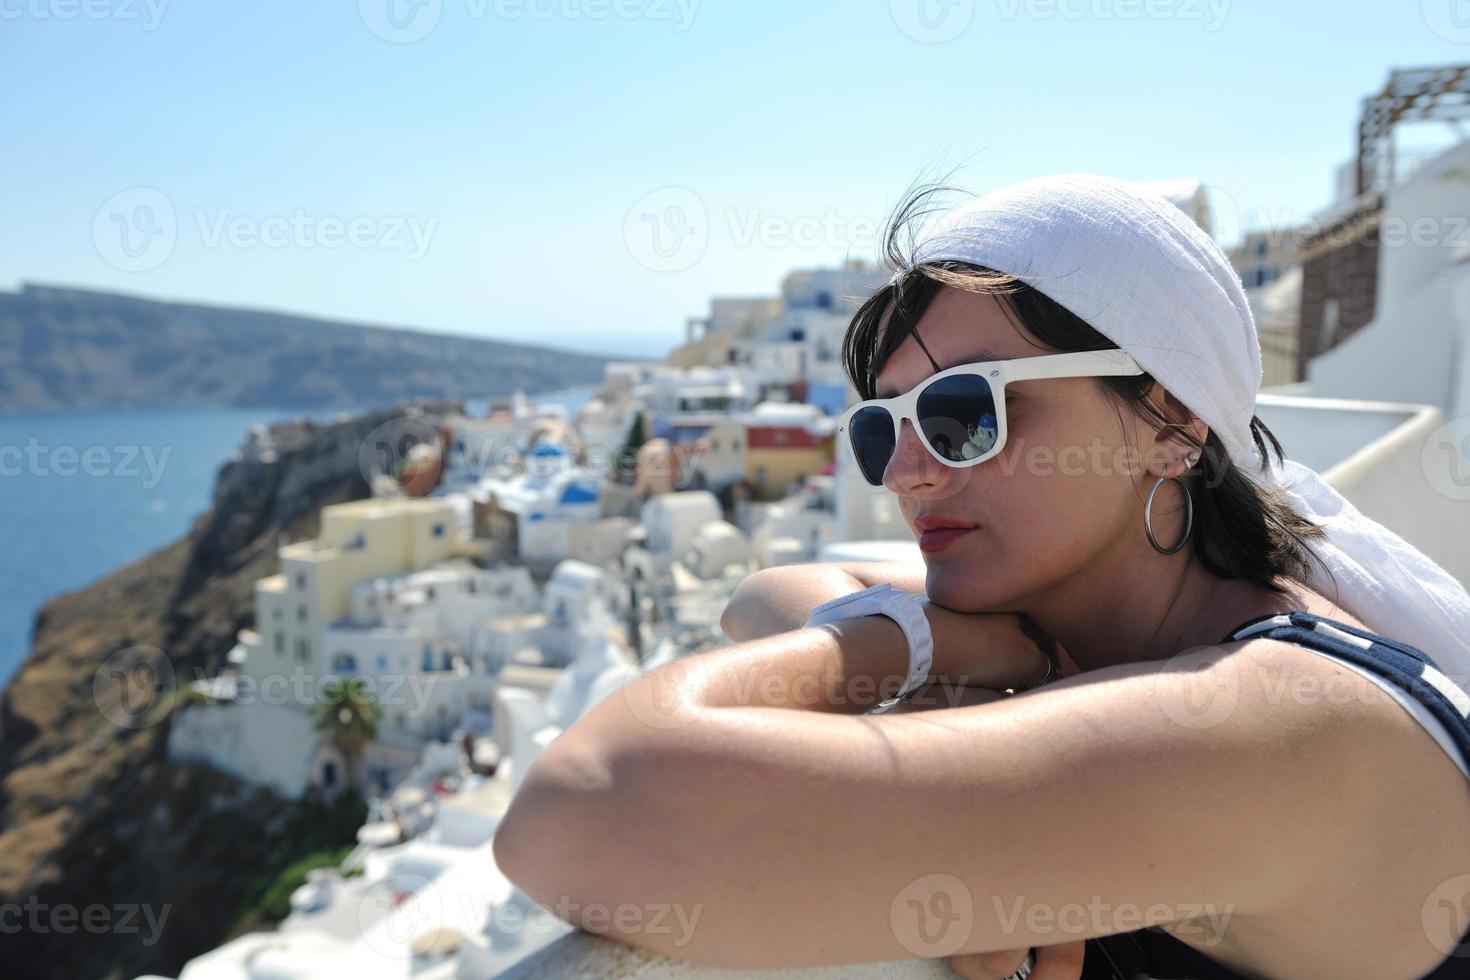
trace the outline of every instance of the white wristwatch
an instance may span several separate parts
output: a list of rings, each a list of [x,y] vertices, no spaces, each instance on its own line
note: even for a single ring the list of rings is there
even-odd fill
[[[897,623],[905,635],[909,650],[909,668],[905,682],[897,695],[875,705],[867,713],[880,714],[911,698],[925,682],[931,668],[933,656],[933,643],[928,621],[915,595],[894,588],[891,583],[882,583],[826,602],[813,609],[805,627],[820,626],[843,620],[872,615],[886,616]]]

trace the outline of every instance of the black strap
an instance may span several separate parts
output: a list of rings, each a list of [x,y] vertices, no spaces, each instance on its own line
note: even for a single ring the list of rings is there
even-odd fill
[[[1149,976],[1149,959],[1137,933],[1124,933],[1086,940],[1081,980],[1146,980]]]

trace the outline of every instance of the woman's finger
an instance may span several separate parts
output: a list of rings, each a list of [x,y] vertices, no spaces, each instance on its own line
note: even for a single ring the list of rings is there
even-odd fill
[[[984,953],[964,954],[948,957],[946,962],[955,973],[967,980],[1005,980],[1017,971],[1030,951],[1026,949],[1019,950],[995,951]]]
[[[1036,964],[1028,980],[1079,980],[1082,974],[1085,946],[1085,941],[1079,940],[1074,942],[1036,948]]]

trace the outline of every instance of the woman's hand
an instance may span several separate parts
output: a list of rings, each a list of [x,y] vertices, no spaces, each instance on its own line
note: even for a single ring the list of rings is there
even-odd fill
[[[955,684],[999,690],[1032,688],[1052,677],[1051,664],[1056,662],[1057,644],[1024,615],[1015,613],[960,613],[923,600],[934,643],[934,657],[930,676]]]
[[[890,710],[890,714],[910,713],[927,710],[965,707],[1002,700],[1007,696],[1003,691],[973,686],[946,686],[939,682],[932,682],[920,688],[911,699],[893,706]]]
[[[800,629],[814,607],[826,601],[883,582],[892,582],[896,588],[915,594],[923,593],[926,571],[922,564],[886,563],[815,563],[768,568],[743,580],[722,616],[721,627],[734,642],[746,642]],[[936,646],[930,675],[951,685],[1003,690],[1032,688],[1049,675],[1048,655],[1056,663],[1056,644],[1023,615],[1012,613],[960,613],[926,602],[926,610]]]
[[[1004,980],[1016,973],[1030,950],[1011,950],[976,954],[966,954],[949,957],[946,962],[955,973],[967,980]],[[1082,939],[1074,942],[1037,948],[1035,962],[1027,980],[1079,980],[1082,974],[1085,945]]]

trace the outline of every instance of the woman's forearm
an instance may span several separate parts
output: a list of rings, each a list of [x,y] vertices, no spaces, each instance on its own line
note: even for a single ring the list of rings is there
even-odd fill
[[[891,582],[899,589],[917,594],[924,591],[924,566],[899,563],[815,563],[769,568],[751,575],[741,583],[722,616],[721,626],[726,636],[739,643],[793,631],[802,627],[814,607],[828,600],[883,582]]]
[[[885,616],[867,616],[683,657],[638,677],[592,707],[548,746],[527,772],[496,836],[496,859],[504,867],[524,845],[515,842],[530,829],[555,841],[561,833],[575,834],[591,800],[599,800],[619,811],[642,812],[652,799],[662,798],[667,782],[680,783],[679,771],[664,773],[650,785],[638,775],[679,756],[679,743],[704,737],[718,724],[778,708],[859,715],[898,692],[909,671],[909,651],[901,628]],[[998,696],[978,689],[1020,687],[1035,681],[1045,661],[1042,654],[1007,615],[967,616],[924,604],[937,647],[928,683],[904,711],[977,704]],[[961,644],[989,650],[973,660],[947,657],[940,651],[958,649]]]
[[[895,622],[882,616],[868,616],[818,628],[797,630],[684,657],[633,680],[624,689],[618,710],[658,727],[666,721],[670,727],[706,711],[735,707],[759,707],[860,714],[899,691],[908,671],[908,650],[904,635]],[[593,720],[591,711],[568,731],[568,735]]]
[[[885,616],[866,616],[818,628],[802,629],[681,658],[630,681],[617,697],[609,697],[590,710],[556,741],[578,742],[584,747],[622,745],[683,726],[709,711],[740,706],[858,714],[897,694],[909,672],[909,649],[903,633],[896,623]],[[1046,657],[1009,614],[969,616],[926,604],[922,605],[934,638],[935,654],[925,694],[956,706],[967,701],[962,688],[1018,689],[1035,683],[1046,673]]]
[[[814,607],[828,600],[864,588],[845,569],[837,565],[815,564],[811,565],[773,567],[756,572],[741,582],[722,614],[721,627],[726,636],[736,642],[746,642],[792,631],[802,627]]]

